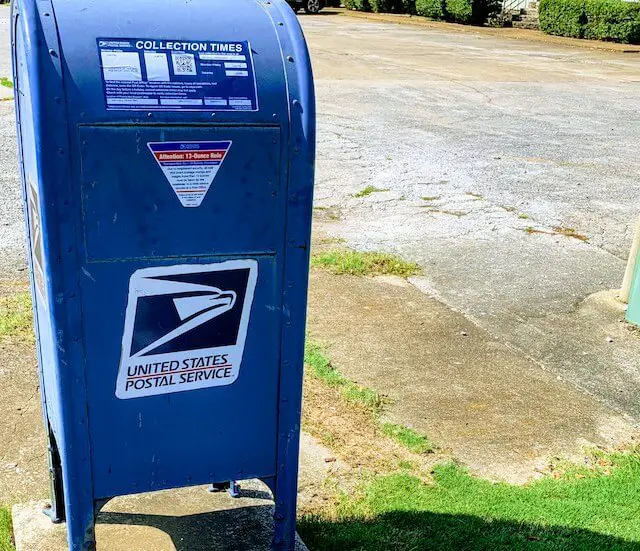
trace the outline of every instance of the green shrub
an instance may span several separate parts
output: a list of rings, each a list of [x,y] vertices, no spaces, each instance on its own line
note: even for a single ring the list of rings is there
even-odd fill
[[[445,19],[446,15],[445,8],[445,0],[416,0],[416,11],[418,15],[434,19]]]
[[[618,0],[585,0],[586,23],[584,29],[584,38],[600,40],[606,40],[627,43],[640,43],[640,5],[636,3],[626,2]]]
[[[501,4],[499,0],[445,0],[445,9],[446,19],[453,22],[469,24],[481,24],[488,18],[498,13],[501,8]]]
[[[618,0],[541,0],[540,7],[540,27],[545,33],[576,38],[583,38],[613,41],[627,43],[640,43],[640,4]]]
[[[541,0],[539,7],[539,15],[540,29],[544,32],[555,35],[577,38],[583,38],[586,19],[584,8],[584,0]]]
[[[371,7],[368,0],[343,0],[345,8],[352,10],[359,11],[371,11]]]
[[[369,0],[370,5],[373,12],[380,13],[403,13],[403,4],[401,0]]]
[[[453,22],[462,23],[471,23],[473,16],[473,0],[445,0],[445,8],[448,20]]]

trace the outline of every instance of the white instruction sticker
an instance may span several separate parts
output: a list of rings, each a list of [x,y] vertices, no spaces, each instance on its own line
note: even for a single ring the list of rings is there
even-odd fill
[[[152,142],[147,144],[149,148],[180,201],[183,207],[199,207],[207,193],[225,158],[232,144],[232,141],[217,141],[215,142]]]

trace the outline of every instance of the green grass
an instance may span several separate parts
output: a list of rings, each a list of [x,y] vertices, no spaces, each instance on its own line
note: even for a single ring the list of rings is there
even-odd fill
[[[8,88],[13,88],[13,83],[9,78],[5,77],[1,77],[0,80],[0,85],[1,85]]]
[[[305,363],[311,367],[313,376],[331,387],[338,388],[347,401],[354,403],[366,408],[376,415],[380,412],[384,402],[382,396],[376,391],[356,384],[348,379],[337,369],[332,365],[330,359],[326,356],[324,348],[318,343],[311,340],[307,339],[305,350]]]
[[[440,199],[442,197],[440,196],[422,196],[421,199],[428,202],[431,201],[435,201]]]
[[[420,273],[420,269],[417,264],[405,261],[391,254],[376,252],[362,252],[346,249],[334,249],[313,254],[311,261],[312,266],[325,268],[337,275],[356,275],[360,276],[373,275],[396,275],[402,277],[406,277]]]
[[[419,454],[433,453],[436,449],[426,436],[418,433],[410,428],[388,422],[382,424],[381,429],[384,434],[392,438],[400,443],[410,451]]]
[[[12,295],[0,296],[0,340],[7,338],[12,338],[20,340],[30,340],[33,338],[32,325],[32,313],[31,298],[29,293],[17,293]]]
[[[11,534],[12,533],[11,526],[11,516],[9,510],[5,508],[0,508],[0,551],[14,551]]]
[[[387,188],[378,188],[372,185],[369,185],[359,192],[355,194],[354,195],[355,198],[360,198],[367,197],[373,193],[380,192],[385,192],[390,190]]]
[[[496,483],[470,476],[464,469],[454,464],[439,465],[433,471],[434,483],[426,483],[406,472],[380,476],[369,480],[352,496],[343,495],[335,507],[319,515],[303,517],[299,525],[300,534],[311,551],[388,551],[528,550],[539,551],[638,551],[640,547],[640,448],[606,455],[599,451],[588,457],[589,465],[565,465],[551,475],[524,486]]]

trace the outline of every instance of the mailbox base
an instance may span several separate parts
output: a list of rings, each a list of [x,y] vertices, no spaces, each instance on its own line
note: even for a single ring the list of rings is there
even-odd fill
[[[173,551],[177,548],[187,548],[191,551],[203,551],[212,549],[227,551],[243,548],[258,551],[271,551],[273,532],[273,503],[270,499],[270,493],[260,481],[243,481],[241,499],[231,498],[226,491],[211,495],[204,486],[116,498],[107,504],[97,516],[96,532],[99,551],[120,551],[136,549],[153,549],[157,551]],[[52,523],[42,512],[45,502],[32,502],[14,506],[13,514],[16,551],[67,551],[66,525]],[[306,551],[307,547],[297,538],[295,551]]]

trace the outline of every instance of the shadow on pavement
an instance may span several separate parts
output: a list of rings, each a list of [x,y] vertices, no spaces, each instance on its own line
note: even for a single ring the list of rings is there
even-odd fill
[[[135,543],[128,543],[127,527],[138,526],[154,528],[168,534],[177,551],[258,551],[271,549],[272,522],[273,506],[264,505],[225,510],[191,515],[179,516],[110,512],[101,512],[98,517],[98,524],[123,525],[123,534],[117,537],[123,544],[135,547]]]
[[[483,519],[475,516],[442,514],[427,512],[394,512],[384,514],[365,520],[356,519],[331,522],[308,516],[299,523],[299,534],[311,551],[433,551],[494,551],[498,550],[593,551],[640,551],[640,543],[635,543],[585,530],[556,527],[541,527],[526,523]]]

